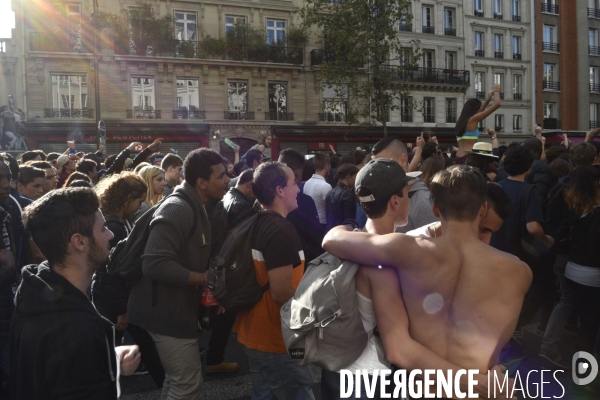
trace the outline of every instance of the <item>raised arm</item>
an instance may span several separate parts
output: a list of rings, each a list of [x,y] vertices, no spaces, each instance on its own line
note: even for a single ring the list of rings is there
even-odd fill
[[[482,106],[477,114],[470,118],[469,122],[476,122],[478,123],[483,120],[490,115],[495,111],[501,106],[500,92],[500,85],[496,84],[490,91],[491,93],[493,91],[494,98],[494,102],[491,107],[487,108],[489,101],[489,96],[486,101]]]
[[[412,160],[409,166],[409,172],[413,172],[417,170],[418,168],[418,164],[421,162],[422,158],[422,151],[425,144],[425,141],[423,136],[423,132],[422,131],[420,136],[416,138],[416,146],[414,155]]]
[[[411,249],[414,249],[416,245],[416,239],[412,237],[397,233],[382,235],[377,235],[361,232],[353,232],[350,226],[343,225],[334,228],[329,231],[325,237],[323,243],[323,249],[333,255],[341,259],[350,260],[365,265],[384,265],[397,266],[401,262],[409,266],[411,259]]]

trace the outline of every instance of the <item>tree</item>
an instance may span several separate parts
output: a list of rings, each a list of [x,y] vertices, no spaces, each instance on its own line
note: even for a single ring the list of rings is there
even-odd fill
[[[334,88],[337,98],[342,99],[350,97],[351,101],[341,105],[326,104],[325,108],[343,108],[347,115],[347,123],[358,123],[360,119],[370,122],[374,120],[383,124],[384,135],[387,135],[387,121],[390,110],[400,109],[401,99],[406,99],[408,94],[407,86],[403,70],[414,68],[419,57],[418,42],[412,41],[402,44],[398,29],[399,23],[410,24],[412,17],[409,13],[410,0],[341,0],[330,2],[323,0],[306,0],[304,7],[299,11],[304,29],[317,28],[319,41],[324,45],[321,56],[320,70],[316,77],[318,86]]]

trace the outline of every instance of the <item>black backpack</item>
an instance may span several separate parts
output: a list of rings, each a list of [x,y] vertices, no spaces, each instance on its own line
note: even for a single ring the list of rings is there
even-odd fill
[[[224,242],[218,255],[210,260],[208,272],[208,287],[214,297],[218,300],[219,304],[229,312],[238,312],[250,309],[261,299],[265,291],[269,289],[269,282],[264,286],[260,286],[257,281],[252,253],[252,244],[256,227],[263,216],[274,213],[273,211],[266,211],[262,210],[246,219],[231,230]]]
[[[163,198],[162,200],[147,211],[137,220],[133,229],[127,238],[122,240],[112,249],[109,263],[107,267],[108,273],[112,275],[118,275],[127,278],[127,282],[134,282],[138,280],[143,276],[142,265],[142,259],[149,236],[150,225],[156,211],[163,203],[168,198],[172,196],[178,197],[191,204],[191,202],[182,192],[175,192]],[[189,235],[188,240],[195,234],[197,227],[197,214],[193,212],[194,222],[193,227]]]

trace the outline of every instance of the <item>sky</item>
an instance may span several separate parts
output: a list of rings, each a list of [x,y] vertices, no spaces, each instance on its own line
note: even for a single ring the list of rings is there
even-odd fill
[[[0,38],[7,38],[11,37],[11,29],[14,28],[15,21],[14,20],[15,16],[11,9],[11,0],[0,0]]]

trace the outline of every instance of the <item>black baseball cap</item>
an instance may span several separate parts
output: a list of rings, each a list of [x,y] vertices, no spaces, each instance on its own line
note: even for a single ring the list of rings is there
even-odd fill
[[[355,183],[356,192],[358,195],[359,189],[363,188],[369,191],[371,195],[358,197],[361,203],[366,203],[374,201],[379,198],[388,198],[397,193],[399,188],[405,185],[411,180],[415,178],[407,175],[403,168],[395,160],[378,158],[370,161],[358,172]]]

